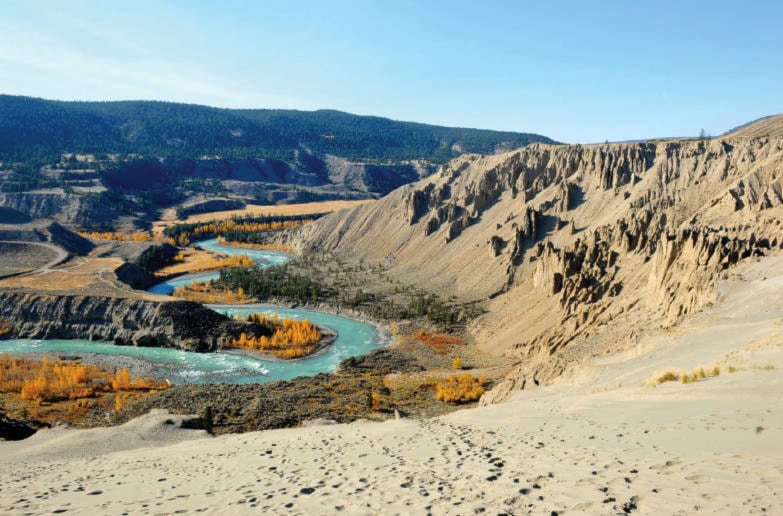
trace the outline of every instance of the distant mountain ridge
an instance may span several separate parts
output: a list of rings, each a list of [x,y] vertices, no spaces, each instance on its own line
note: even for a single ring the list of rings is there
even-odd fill
[[[263,109],[228,109],[155,101],[80,102],[47,100],[20,96],[0,95],[0,205],[19,210],[31,217],[52,217],[71,226],[111,228],[124,219],[123,225],[147,227],[162,208],[181,207],[202,198],[237,204],[307,202],[320,200],[374,198],[433,173],[438,166],[463,153],[493,154],[538,142],[554,143],[551,139],[535,134],[445,127],[350,114],[332,110],[306,111]]]
[[[556,143],[549,138],[535,134],[446,127],[410,122],[400,122],[373,116],[360,116],[333,110],[304,111],[267,109],[224,109],[205,106],[155,101],[122,101],[100,102],[56,101],[19,96],[0,95],[0,157],[7,160],[23,160],[31,155],[69,152],[86,153],[134,153],[167,158],[194,158],[219,155],[224,158],[273,158],[289,160],[296,151],[304,150],[315,155],[333,155],[348,159],[375,162],[418,160],[442,163],[463,153],[490,154],[523,146],[535,142]]]

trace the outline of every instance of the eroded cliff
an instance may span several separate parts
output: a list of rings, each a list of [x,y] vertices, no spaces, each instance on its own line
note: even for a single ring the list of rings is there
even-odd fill
[[[302,250],[322,249],[391,265],[390,274],[435,290],[486,303],[488,312],[468,326],[474,340],[484,351],[516,357],[520,365],[493,398],[501,398],[503,391],[554,378],[585,357],[626,349],[648,329],[670,325],[717,299],[715,282],[738,262],[780,252],[783,206],[783,138],[726,138],[715,140],[665,141],[625,144],[554,146],[536,144],[513,152],[493,156],[465,155],[445,165],[436,175],[397,190],[377,202],[332,215],[291,233],[288,242]]]
[[[245,329],[243,325],[199,304],[186,301],[157,302],[149,300],[113,297],[50,295],[26,293],[0,293],[0,318],[11,326],[5,337],[41,339],[82,339],[113,342],[120,345],[152,346],[176,348],[191,351],[214,351],[224,342],[226,337],[237,337]]]

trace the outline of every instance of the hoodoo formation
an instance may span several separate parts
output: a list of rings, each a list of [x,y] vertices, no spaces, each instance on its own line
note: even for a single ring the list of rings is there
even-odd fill
[[[539,144],[494,156],[466,155],[451,161],[430,177],[397,190],[377,202],[334,214],[292,232],[287,242],[300,250],[327,249],[342,255],[389,263],[391,276],[470,301],[483,302],[487,312],[468,325],[469,333],[482,350],[515,358],[519,365],[498,388],[484,396],[484,403],[501,401],[511,390],[553,380],[589,358],[628,349],[652,329],[668,326],[718,300],[716,282],[731,275],[735,264],[780,253],[783,243],[783,138],[730,136],[712,140],[679,140],[621,144],[555,146]]]

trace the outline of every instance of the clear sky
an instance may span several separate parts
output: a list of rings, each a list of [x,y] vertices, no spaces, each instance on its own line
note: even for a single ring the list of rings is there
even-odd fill
[[[443,125],[534,132],[571,144],[671,136],[696,136],[702,128],[713,136],[755,118],[783,112],[783,0],[728,1],[616,1],[364,0],[350,1],[246,0],[20,1],[0,0],[0,93],[69,100],[149,99],[193,103],[222,107],[316,109],[323,108]]]

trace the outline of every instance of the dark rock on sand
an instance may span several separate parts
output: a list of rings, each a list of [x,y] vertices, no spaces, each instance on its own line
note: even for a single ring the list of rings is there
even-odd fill
[[[32,419],[12,419],[0,411],[0,439],[11,440],[20,440],[28,438],[41,428],[47,428],[51,425]]]

